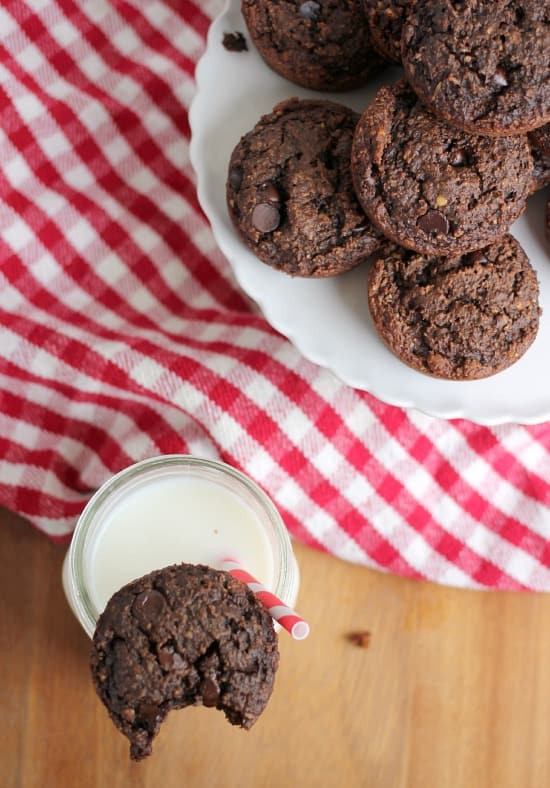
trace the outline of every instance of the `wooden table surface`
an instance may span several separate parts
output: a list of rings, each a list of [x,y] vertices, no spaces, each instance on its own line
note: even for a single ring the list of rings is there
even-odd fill
[[[302,574],[299,609],[313,626],[309,640],[295,643],[285,635],[280,637],[281,661],[273,696],[261,719],[249,733],[229,725],[220,712],[200,707],[172,713],[161,730],[151,758],[139,764],[129,762],[127,741],[115,730],[91,687],[87,665],[89,642],[66,604],[59,577],[65,548],[53,544],[27,524],[5,511],[0,511],[0,723],[0,787],[70,788],[140,786],[159,788],[207,786],[275,788],[320,786],[387,788],[418,786],[422,788],[541,788],[550,784],[550,596],[459,591],[394,577],[350,565],[299,545],[295,547]],[[369,649],[358,648],[346,639],[348,632],[366,629],[372,633]]]

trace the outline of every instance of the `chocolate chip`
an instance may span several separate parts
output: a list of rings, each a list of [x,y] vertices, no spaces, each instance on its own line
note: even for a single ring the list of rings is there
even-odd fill
[[[499,67],[496,70],[493,76],[493,81],[497,86],[502,87],[508,87],[508,81],[506,73],[503,69]]]
[[[316,21],[320,18],[321,14],[321,4],[312,0],[308,0],[307,2],[303,2],[299,7],[298,12],[301,17],[314,21]]]
[[[153,727],[156,721],[159,716],[159,708],[155,703],[144,702],[139,705],[138,710],[138,716],[149,728]]]
[[[216,706],[220,696],[220,689],[214,677],[210,676],[202,679],[200,686],[200,690],[204,706],[211,707]]]
[[[282,200],[279,192],[277,188],[272,181],[268,181],[261,186],[262,193],[262,197],[269,202],[274,203],[278,203]]]
[[[229,181],[230,185],[235,191],[239,190],[242,182],[243,174],[243,169],[241,165],[237,165],[232,167],[229,174]]]
[[[471,253],[467,255],[467,261],[473,265],[478,264],[487,264],[488,262],[487,258],[483,250],[479,250]]]
[[[436,210],[430,210],[418,219],[417,224],[426,234],[448,234],[449,230],[449,223],[444,214]]]
[[[320,3],[313,0],[308,0],[299,5],[298,12],[301,17],[309,20],[316,21],[320,18],[321,14],[321,7]]]
[[[520,7],[516,9],[515,8],[516,25],[521,26],[525,18],[525,11]]]
[[[463,150],[459,149],[455,149],[450,152],[449,158],[449,162],[452,166],[456,167],[460,167],[466,164],[468,159],[466,154]]]
[[[164,596],[156,590],[152,589],[141,592],[135,599],[132,606],[132,612],[143,625],[152,625],[158,617],[166,604]]]
[[[370,230],[371,228],[369,224],[367,223],[363,223],[358,226],[353,228],[349,231],[353,234],[357,234],[366,232]]]
[[[236,52],[246,51],[248,49],[246,40],[243,34],[239,32],[233,33],[224,33],[222,43],[226,50]]]
[[[280,220],[280,215],[278,207],[272,203],[261,203],[256,205],[252,214],[252,222],[254,226],[259,232],[264,233],[272,232],[279,226]]]
[[[178,670],[184,668],[186,664],[185,660],[177,653],[168,648],[161,648],[158,652],[158,659],[162,669],[166,671],[173,670]]]

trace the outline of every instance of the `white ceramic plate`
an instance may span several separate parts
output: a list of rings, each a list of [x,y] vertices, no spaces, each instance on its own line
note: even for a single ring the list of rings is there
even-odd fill
[[[543,313],[537,338],[522,359],[506,371],[481,381],[453,382],[434,379],[408,368],[387,349],[373,328],[366,299],[366,265],[333,279],[307,280],[292,278],[261,263],[241,241],[232,226],[225,204],[225,184],[230,153],[242,135],[251,129],[262,114],[270,111],[275,103],[290,97],[326,97],[362,111],[381,84],[394,81],[402,72],[394,67],[363,89],[337,94],[321,94],[305,90],[277,76],[264,64],[248,39],[238,0],[229,0],[223,13],[211,24],[205,53],[197,68],[197,92],[191,108],[191,160],[198,176],[198,198],[212,226],[217,243],[230,262],[241,288],[258,303],[269,323],[293,342],[306,358],[329,369],[349,385],[367,391],[393,406],[413,407],[431,415],[447,418],[463,417],[482,424],[496,424],[506,422],[535,423],[550,419],[550,260],[544,236],[544,208],[546,195],[540,192],[529,199],[526,213],[511,227],[538,272]],[[222,45],[223,32],[243,31],[249,43],[249,51],[240,53],[228,52]]]

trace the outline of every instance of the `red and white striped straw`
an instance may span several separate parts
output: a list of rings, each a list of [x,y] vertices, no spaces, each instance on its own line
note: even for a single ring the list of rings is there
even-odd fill
[[[232,559],[224,559],[223,568],[235,578],[248,585],[273,618],[283,628],[289,632],[295,640],[303,640],[308,636],[310,629],[309,624],[291,608],[259,582],[237,562]]]

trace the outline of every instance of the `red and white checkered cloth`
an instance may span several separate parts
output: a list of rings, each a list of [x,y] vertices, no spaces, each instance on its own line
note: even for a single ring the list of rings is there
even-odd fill
[[[550,590],[550,425],[481,427],[465,421],[443,421],[393,407],[340,383],[332,374],[308,362],[257,313],[236,285],[229,266],[217,249],[197,201],[188,153],[189,131],[187,111],[194,92],[193,73],[211,18],[220,10],[223,0],[116,0],[5,0],[0,9],[0,503],[22,514],[55,539],[68,536],[91,491],[113,473],[136,460],[160,453],[182,452],[220,458],[246,471],[274,498],[295,538],[345,559],[403,574],[462,586]]]

